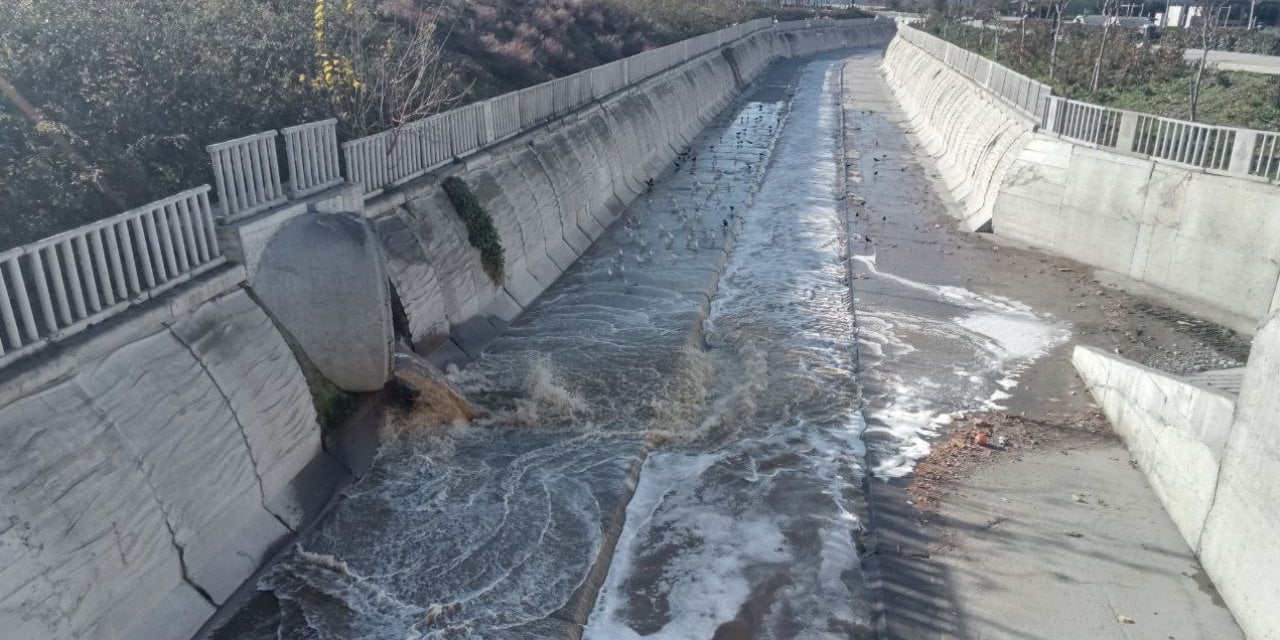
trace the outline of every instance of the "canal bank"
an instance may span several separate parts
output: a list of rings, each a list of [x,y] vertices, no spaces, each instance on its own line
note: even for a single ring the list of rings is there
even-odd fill
[[[880,453],[871,437],[868,464],[881,472],[868,491],[885,603],[883,625],[892,638],[1239,638],[1243,637],[1124,447],[1100,419],[1069,361],[1074,344],[1088,344],[1184,374],[1239,364],[1248,352],[1248,342],[1211,323],[1102,285],[1087,266],[1012,245],[993,236],[960,232],[938,174],[885,86],[874,56],[857,56],[844,67],[844,95],[849,236],[868,420],[889,412],[895,425],[915,424],[924,436],[913,475],[897,478],[894,470],[911,461]],[[1031,351],[1041,356],[1011,367],[991,385],[971,382],[977,364]],[[990,434],[990,447],[976,447],[971,437],[983,429]],[[920,401],[911,402],[913,386],[929,389]],[[956,348],[968,340],[976,347],[969,352]]]

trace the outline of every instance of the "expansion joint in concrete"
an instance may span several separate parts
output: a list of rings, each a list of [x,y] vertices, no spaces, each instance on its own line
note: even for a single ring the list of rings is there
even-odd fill
[[[145,484],[160,513],[169,535],[169,540],[176,553],[183,581],[199,594],[211,607],[220,606],[214,600],[210,593],[193,579],[186,557],[186,550],[178,540],[177,530],[167,509],[143,462],[143,458],[140,451],[136,450],[132,441],[128,439],[106,412],[99,407],[81,386],[81,390],[89,399],[88,405],[98,415],[98,419],[116,433],[122,445],[127,448],[137,466]]]
[[[1198,530],[1198,534],[1196,540],[1192,543],[1192,548],[1197,558],[1201,558],[1203,541],[1205,537],[1205,533],[1208,527],[1214,512],[1220,488],[1222,485],[1223,475],[1228,467],[1225,460],[1220,459],[1210,494],[1209,503],[1205,510],[1205,515]],[[1235,421],[1235,411],[1233,411],[1232,420]]]
[[[190,344],[185,341],[170,325],[166,324],[166,329],[191,355],[222,398],[232,417],[242,438],[259,491],[260,501],[264,509],[274,517],[286,530],[295,531],[280,515],[273,512],[268,505],[264,481],[259,470],[258,461],[255,455],[242,420],[237,411],[229,395]]]

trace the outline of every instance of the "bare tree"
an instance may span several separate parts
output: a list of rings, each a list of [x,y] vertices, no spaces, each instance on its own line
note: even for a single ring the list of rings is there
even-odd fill
[[[450,68],[442,58],[443,37],[438,37],[436,23],[439,9],[420,11],[416,16],[392,18],[380,12],[371,0],[350,0],[343,5],[316,0],[316,68],[311,81],[326,92],[332,112],[349,134],[357,136],[388,129],[396,129],[446,108],[459,99]]]
[[[1095,59],[1091,87],[1091,92],[1097,94],[1101,86],[1103,62],[1108,38],[1113,23],[1117,21],[1120,0],[1103,0],[1102,5],[1103,29]]]
[[[1019,44],[1020,56],[1025,54],[1025,48],[1026,31],[1028,14],[1030,10],[1030,0],[1020,0],[1019,5],[1019,13],[1020,31]]]
[[[1063,27],[1063,11],[1066,4],[1067,0],[1052,0],[1051,5],[1054,15],[1054,23],[1052,33],[1052,40],[1049,64],[1049,77],[1051,80],[1055,78],[1058,47],[1061,36],[1061,31]]]
[[[1198,121],[1198,105],[1201,95],[1203,77],[1207,64],[1208,53],[1217,36],[1220,27],[1229,16],[1230,8],[1229,0],[1202,0],[1199,30],[1200,36],[1200,55],[1196,63],[1196,70],[1190,85],[1189,100],[1190,121]],[[1221,15],[1225,9],[1227,16]]]

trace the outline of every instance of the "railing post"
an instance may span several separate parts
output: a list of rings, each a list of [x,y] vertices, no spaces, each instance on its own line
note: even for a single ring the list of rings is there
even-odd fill
[[[483,119],[484,132],[482,138],[484,142],[481,144],[488,144],[497,139],[492,106],[492,100],[486,100],[483,104]]]
[[[1235,136],[1228,167],[1228,172],[1234,175],[1249,175],[1259,136],[1255,131],[1237,130]]]
[[[1134,148],[1138,125],[1139,117],[1139,113],[1128,111],[1122,111],[1117,134],[1116,149],[1123,152],[1130,153],[1134,152]]]
[[[1060,134],[1058,123],[1058,117],[1061,103],[1061,98],[1054,96],[1047,97],[1047,106],[1042,124],[1042,128],[1051,133]]]

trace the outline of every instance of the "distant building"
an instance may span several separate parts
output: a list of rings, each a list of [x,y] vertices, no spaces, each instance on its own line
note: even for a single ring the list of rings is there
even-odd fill
[[[1165,12],[1156,14],[1156,24],[1161,27],[1190,27],[1199,24],[1199,19],[1203,14],[1205,8],[1191,1],[1170,0]]]
[[[1156,25],[1162,27],[1199,27],[1205,14],[1205,7],[1201,4],[1201,0],[1169,0],[1166,12],[1156,14]],[[1216,17],[1217,24],[1225,26],[1244,26],[1247,21],[1246,13],[1237,12],[1235,6],[1228,4],[1218,8],[1219,13]]]

